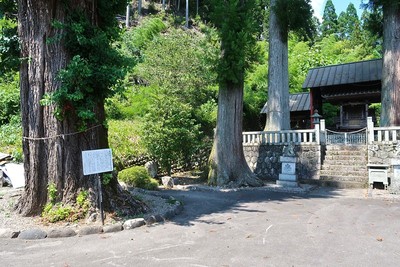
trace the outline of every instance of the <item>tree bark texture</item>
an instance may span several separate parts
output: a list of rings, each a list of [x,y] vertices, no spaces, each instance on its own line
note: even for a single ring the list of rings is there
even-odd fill
[[[211,185],[231,187],[250,186],[262,186],[262,181],[257,178],[251,171],[245,160],[243,151],[242,136],[243,104],[243,84],[229,84],[226,86],[220,86],[218,101],[218,107],[217,124],[213,146],[209,162],[210,167],[209,176],[209,182]]]
[[[267,131],[277,131],[290,129],[289,93],[288,62],[288,43],[285,37],[288,33],[283,33],[277,19],[277,17],[272,7],[276,5],[276,0],[271,0],[271,5],[269,23],[269,47],[268,70],[268,92],[267,113],[265,129]]]
[[[88,190],[93,205],[97,205],[97,181],[95,175],[83,176],[81,151],[86,150],[104,148],[108,147],[107,132],[101,123],[105,120],[104,103],[98,103],[95,111],[97,115],[98,125],[89,126],[87,131],[78,133],[80,131],[76,127],[76,117],[72,116],[60,121],[54,117],[54,106],[41,106],[40,101],[45,93],[51,93],[58,89],[61,83],[55,78],[60,69],[65,68],[71,57],[61,41],[48,41],[50,37],[62,34],[63,30],[52,27],[52,22],[56,20],[61,22],[65,21],[65,1],[51,0],[19,0],[18,4],[19,12],[19,34],[21,42],[21,56],[23,60],[20,69],[21,102],[23,133],[23,145],[25,176],[25,191],[17,205],[17,210],[24,215],[33,215],[40,214],[47,201],[47,187],[49,183],[54,183],[58,191],[58,200],[64,202],[74,202],[80,189]],[[70,1],[70,7],[80,7],[87,11],[93,23],[96,23],[96,0],[91,0]]]
[[[384,30],[383,34],[384,42],[384,54],[383,59],[382,82],[381,102],[382,104],[380,126],[384,127],[389,126],[400,126],[400,50],[400,8],[398,2],[394,1],[396,3],[390,3],[384,4],[383,9],[384,24],[383,26]]]

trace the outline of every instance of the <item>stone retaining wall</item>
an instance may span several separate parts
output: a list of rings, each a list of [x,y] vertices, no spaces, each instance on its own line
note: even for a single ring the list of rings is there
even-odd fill
[[[372,144],[368,145],[368,164],[377,164],[390,165],[388,172],[388,176],[391,180],[390,184],[389,189],[396,193],[400,193],[400,183],[399,179],[395,180],[393,166],[392,167],[393,160],[400,161],[400,142],[387,142],[389,143],[381,142],[375,142]]]
[[[243,147],[246,160],[251,170],[260,178],[264,180],[277,180],[281,171],[281,164],[279,159],[283,154],[284,145],[282,144],[277,145],[269,144],[245,144]],[[297,159],[296,172],[298,179],[302,180],[319,179],[319,172],[321,168],[321,156],[322,151],[325,151],[324,147],[320,145],[295,145],[295,151]]]

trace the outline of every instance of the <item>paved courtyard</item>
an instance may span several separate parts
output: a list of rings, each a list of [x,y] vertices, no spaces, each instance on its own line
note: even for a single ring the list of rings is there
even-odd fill
[[[369,193],[365,190],[345,190],[322,188],[307,194],[296,194],[258,190],[243,190],[234,192],[193,191],[171,190],[162,193],[172,195],[184,202],[185,207],[183,212],[168,222],[115,233],[56,239],[47,239],[31,241],[8,239],[0,239],[0,266],[201,266],[399,266],[400,258],[400,200],[379,190]]]

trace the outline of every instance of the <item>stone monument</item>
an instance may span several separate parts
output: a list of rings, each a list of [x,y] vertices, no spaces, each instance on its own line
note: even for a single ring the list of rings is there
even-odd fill
[[[285,146],[284,145],[283,152],[283,156],[280,157],[280,161],[282,165],[282,169],[280,174],[279,175],[279,180],[276,181],[277,185],[279,185],[289,187],[298,187],[298,184],[296,172],[296,164],[297,158],[295,154],[294,148],[294,144],[292,142]]]

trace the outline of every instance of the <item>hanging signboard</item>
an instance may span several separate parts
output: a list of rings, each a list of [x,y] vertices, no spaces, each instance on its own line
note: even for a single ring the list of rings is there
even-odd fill
[[[99,149],[97,150],[92,150],[82,151],[83,171],[83,175],[88,175],[108,172],[112,172],[113,170],[112,152],[111,149]]]

